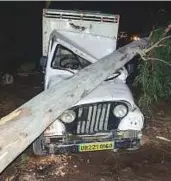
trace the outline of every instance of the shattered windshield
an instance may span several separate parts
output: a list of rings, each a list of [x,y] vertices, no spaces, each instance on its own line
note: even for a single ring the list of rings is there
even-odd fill
[[[61,68],[75,70],[80,70],[85,67],[91,64],[90,62],[77,55],[70,50],[60,45],[59,44],[56,48],[52,61],[52,65],[51,63],[52,68],[56,69]]]

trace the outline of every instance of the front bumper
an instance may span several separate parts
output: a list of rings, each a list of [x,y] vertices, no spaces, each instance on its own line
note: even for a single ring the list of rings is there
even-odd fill
[[[92,145],[88,147],[90,147],[99,145],[99,144],[103,146],[103,149],[99,149],[91,150],[87,149],[86,151],[95,151],[124,149],[128,149],[138,147],[140,146],[141,137],[138,135],[142,134],[138,131],[131,131],[131,135],[133,136],[130,136],[130,133],[125,134],[125,131],[122,135],[120,131],[119,134],[119,135],[114,132],[110,133],[110,137],[109,135],[97,136],[90,136],[78,137],[80,136],[74,137],[69,137],[61,138],[59,141],[59,138],[55,137],[50,137],[46,138],[46,142],[45,147],[47,152],[52,154],[57,153],[74,153],[83,152],[80,150],[80,146],[85,145]],[[110,147],[111,146],[104,147],[104,145],[108,145],[111,144],[114,146]]]

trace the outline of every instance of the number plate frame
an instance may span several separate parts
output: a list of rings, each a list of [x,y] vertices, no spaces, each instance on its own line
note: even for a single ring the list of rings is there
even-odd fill
[[[79,152],[86,152],[95,151],[110,150],[114,149],[115,144],[114,141],[110,141],[106,142],[102,142],[88,143],[79,144],[78,149]]]

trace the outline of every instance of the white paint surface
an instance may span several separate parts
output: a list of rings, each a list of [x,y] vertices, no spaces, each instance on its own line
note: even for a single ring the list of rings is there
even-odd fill
[[[113,18],[118,16],[112,15],[95,14],[87,13],[84,17],[92,16],[91,21],[83,20],[79,19],[80,13],[72,11],[45,10],[43,18],[43,55],[47,55],[47,47],[50,35],[54,31],[52,30],[57,30],[53,44],[49,46],[53,48],[49,50],[48,57],[48,61],[46,70],[45,85],[45,89],[49,88],[54,86],[54,84],[58,83],[73,76],[73,74],[65,70],[51,69],[51,62],[56,46],[60,44],[67,48],[71,50],[76,54],[86,59],[92,63],[94,63],[113,52],[116,48],[116,44],[119,24],[119,20],[116,22],[105,22],[95,21],[95,19],[104,16]],[[114,80],[104,82],[90,93],[74,105],[73,106],[90,103],[110,101],[122,101],[127,102],[131,105],[132,109],[136,107],[131,91],[125,83],[127,78],[128,74],[125,68],[123,68],[119,77]],[[142,129],[143,121],[143,117],[141,112],[134,111],[134,114],[131,109],[129,113],[120,124],[120,130],[131,129],[138,130]],[[62,127],[57,127],[59,120],[56,120],[56,123],[52,123],[51,130],[54,134],[55,128],[58,135]],[[84,31],[77,29],[75,29],[70,25],[73,24],[76,26],[85,27]],[[73,15],[77,17],[77,20],[69,19],[68,17],[73,17]],[[133,119],[137,120],[136,125],[131,123]],[[63,17],[67,16],[67,18]],[[77,71],[74,72],[77,73]]]
[[[83,48],[90,54],[96,58],[99,59],[113,52],[116,48],[116,44],[118,32],[119,22],[119,15],[108,14],[98,13],[85,12],[73,11],[53,10],[49,10],[45,9],[43,13],[43,56],[46,56],[48,52],[48,45],[50,34],[55,30],[59,32],[67,38],[68,38],[76,44]],[[77,29],[72,27],[72,25],[79,27],[83,27],[86,29],[84,30]],[[101,20],[105,19],[109,19],[111,20],[107,22]]]

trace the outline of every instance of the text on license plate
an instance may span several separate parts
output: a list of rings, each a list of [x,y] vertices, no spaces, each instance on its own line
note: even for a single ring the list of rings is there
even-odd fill
[[[114,142],[112,141],[108,141],[110,142],[102,142],[92,143],[88,143],[80,144],[79,147],[79,152],[92,151],[96,151],[107,150],[114,149]]]

